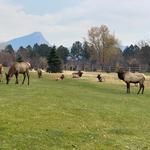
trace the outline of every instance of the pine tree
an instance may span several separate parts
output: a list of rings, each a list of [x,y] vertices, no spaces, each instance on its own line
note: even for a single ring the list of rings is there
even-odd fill
[[[68,48],[65,47],[61,45],[61,46],[58,47],[56,51],[56,52],[59,57],[63,62],[65,64],[67,61],[67,57],[69,56],[69,52]]]
[[[7,52],[11,54],[14,54],[14,50],[11,44],[7,45],[5,48],[5,52]]]
[[[47,71],[52,73],[61,72],[62,72],[61,61],[59,57],[57,56],[56,51],[56,47],[53,47],[51,50],[47,59],[48,63],[48,70]]]
[[[23,60],[21,56],[22,55],[17,55],[16,58],[16,62],[23,62]]]

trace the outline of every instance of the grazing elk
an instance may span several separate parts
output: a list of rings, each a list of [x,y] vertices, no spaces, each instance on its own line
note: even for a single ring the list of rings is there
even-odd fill
[[[22,83],[23,85],[26,77],[27,75],[28,81],[28,86],[29,84],[29,70],[31,66],[30,63],[26,62],[17,62],[13,64],[9,69],[8,73],[4,74],[6,75],[6,84],[8,84],[10,80],[10,79],[14,74],[16,78],[16,82],[14,83],[18,84],[18,76],[19,74],[23,74],[24,77]]]
[[[83,72],[79,71],[77,72],[72,73],[72,77],[74,78],[78,78],[82,77]]]
[[[127,89],[127,93],[130,93],[130,83],[139,83],[140,87],[138,93],[136,94],[139,94],[142,89],[142,95],[144,92],[144,85],[145,77],[143,73],[139,73],[137,72],[133,73],[128,71],[125,71],[121,69],[120,68],[117,72],[118,74],[118,78],[122,80],[126,83]]]

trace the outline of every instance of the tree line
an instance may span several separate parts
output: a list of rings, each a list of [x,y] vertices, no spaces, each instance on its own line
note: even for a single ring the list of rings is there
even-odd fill
[[[104,70],[105,66],[117,66],[119,65],[132,67],[145,66],[150,66],[150,46],[148,42],[142,41],[136,45],[132,45],[128,46],[122,51],[120,48],[119,41],[106,25],[102,25],[99,27],[91,27],[88,31],[88,36],[84,40],[84,42],[76,41],[73,43],[70,49],[62,45],[58,47],[54,46],[51,46],[44,44],[39,45],[35,44],[32,48],[29,44],[27,47],[20,47],[16,52],[11,45],[7,45],[4,49],[0,51],[0,63],[6,66],[10,66],[13,62],[18,61],[26,61],[30,62],[33,68],[41,68],[45,69],[49,72],[60,72],[65,69],[70,70],[86,70],[90,71],[99,70],[99,69]]]

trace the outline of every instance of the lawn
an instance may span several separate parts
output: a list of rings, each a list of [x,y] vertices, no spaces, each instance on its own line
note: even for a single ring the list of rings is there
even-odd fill
[[[144,95],[137,95],[137,87],[132,85],[131,94],[125,94],[126,88],[124,84],[106,83],[108,82],[100,83],[92,82],[87,79],[72,79],[68,77],[63,81],[56,81],[48,75],[44,75],[40,80],[34,73],[31,77],[31,81],[29,87],[27,84],[23,85],[15,85],[13,80],[8,86],[4,83],[0,83],[0,150],[146,150],[150,149],[150,88],[146,88]]]

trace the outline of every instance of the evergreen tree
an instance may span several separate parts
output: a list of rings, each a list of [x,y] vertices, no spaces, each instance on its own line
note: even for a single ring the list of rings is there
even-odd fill
[[[32,51],[32,56],[37,56],[38,53],[40,49],[40,47],[37,43],[35,44],[34,45]]]
[[[123,56],[127,58],[132,57],[133,57],[135,53],[134,52],[134,46],[131,44],[128,48],[127,46],[123,52]]]
[[[37,50],[38,55],[43,57],[47,57],[51,49],[51,47],[49,47],[49,46],[45,44],[41,44],[39,47],[38,52]]]
[[[29,53],[29,57],[32,57],[33,55],[33,48],[29,45],[25,48],[27,49]]]
[[[34,49],[29,45],[25,48],[29,50],[27,51],[32,51]]]
[[[5,47],[5,52],[7,52],[11,54],[14,54],[14,50],[12,46],[10,44]]]
[[[23,62],[23,60],[21,56],[21,55],[18,54],[16,57],[16,61],[19,62]]]
[[[56,53],[56,47],[53,47],[51,50],[47,59],[48,63],[48,70],[46,71],[54,73],[58,72],[62,72],[61,62],[59,58]]]
[[[80,58],[81,60],[83,48],[82,47],[82,43],[79,41],[77,41],[73,43],[71,50],[71,54],[72,58],[77,59],[79,60]]]
[[[88,59],[89,61],[90,55],[90,47],[86,41],[84,42],[82,47],[83,47],[82,55],[82,59],[87,61]]]
[[[63,62],[64,63],[68,62],[67,61],[67,57],[69,56],[69,52],[68,48],[65,47],[61,45],[61,46],[58,47],[56,51],[56,52],[59,57]]]
[[[143,64],[150,65],[150,46],[148,45],[144,45],[146,46],[142,47],[139,53],[138,57],[141,63]]]

